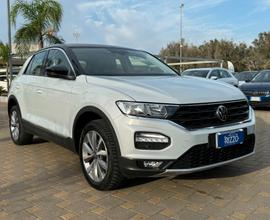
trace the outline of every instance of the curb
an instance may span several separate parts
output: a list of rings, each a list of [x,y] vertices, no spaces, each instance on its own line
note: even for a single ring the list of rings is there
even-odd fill
[[[7,103],[8,98],[3,96],[0,96],[0,102]]]

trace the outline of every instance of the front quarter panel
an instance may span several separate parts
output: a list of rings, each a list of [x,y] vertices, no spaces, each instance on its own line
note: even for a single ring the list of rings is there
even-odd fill
[[[116,104],[116,101],[120,100],[135,101],[131,97],[109,88],[98,85],[95,85],[95,83],[86,83],[85,75],[82,75],[76,78],[77,82],[74,86],[72,90],[74,102],[70,119],[71,118],[69,126],[69,137],[72,137],[74,123],[77,116],[80,111],[81,110],[86,107],[92,107],[96,108],[102,112],[103,112],[105,116],[109,119],[113,127],[115,127],[114,123],[115,119],[122,115]]]

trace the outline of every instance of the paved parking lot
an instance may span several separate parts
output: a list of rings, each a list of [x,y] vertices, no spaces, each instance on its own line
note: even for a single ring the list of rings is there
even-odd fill
[[[205,172],[177,177],[172,179],[165,178],[157,179],[142,179],[129,181],[128,185],[122,189],[109,192],[101,192],[93,189],[86,182],[80,169],[78,156],[67,150],[54,144],[37,139],[34,144],[26,146],[16,146],[10,141],[7,123],[6,106],[0,102],[0,219],[28,219],[118,219],[175,219],[187,220],[204,219],[270,219],[270,111],[256,111],[257,119],[257,134],[256,155],[241,161],[236,162],[230,165]]]

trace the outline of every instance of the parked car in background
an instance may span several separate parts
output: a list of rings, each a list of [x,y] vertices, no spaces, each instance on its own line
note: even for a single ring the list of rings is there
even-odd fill
[[[40,50],[28,59],[18,76],[13,80],[8,99],[8,109],[10,121],[10,131],[11,137],[15,144],[21,145],[31,143],[34,134],[68,147],[79,154],[82,170],[88,182],[94,187],[101,190],[106,190],[119,187],[125,178],[146,177],[174,175],[200,171],[223,165],[254,154],[255,138],[255,115],[253,110],[249,105],[243,93],[238,89],[228,85],[207,80],[180,76],[168,66],[147,52],[133,49],[99,45],[69,45],[61,44]]]
[[[256,71],[245,71],[236,73],[235,74],[234,76],[238,79],[239,83],[239,86],[243,84],[244,83],[249,82],[260,72]]]
[[[232,73],[226,69],[222,68],[197,68],[195,69],[190,69],[186,70],[181,74],[184,76],[198,77],[210,79],[228,83],[234,86],[238,87],[238,80],[234,77]]]
[[[0,85],[6,92],[7,90],[7,79],[5,75],[0,75]]]
[[[260,72],[248,83],[243,84],[239,87],[247,97],[251,105],[255,107],[270,107],[270,70],[264,70]]]

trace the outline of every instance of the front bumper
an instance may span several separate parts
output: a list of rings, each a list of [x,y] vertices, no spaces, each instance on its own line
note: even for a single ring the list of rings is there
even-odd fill
[[[255,118],[254,111],[250,108],[249,120],[245,122],[222,127],[198,129],[199,130],[188,130],[170,121],[164,120],[129,117],[122,115],[114,120],[115,124],[114,126],[120,147],[121,155],[119,162],[124,176],[131,177],[156,176],[196,172],[229,163],[236,160],[241,159],[254,153],[255,131]],[[233,130],[237,130],[238,129],[244,129],[246,133],[246,137],[252,138],[253,140],[246,141],[242,147],[248,146],[249,150],[245,152],[231,156],[225,157],[221,160],[214,160],[220,157],[227,152],[220,152],[221,154],[214,151],[208,155],[207,149],[215,148],[216,149],[212,142],[209,138],[215,133]],[[166,135],[171,138],[171,143],[167,148],[160,150],[140,150],[135,148],[134,139],[134,134],[137,132],[154,132]],[[188,164],[186,167],[182,166],[178,167],[173,165],[187,154],[192,149],[199,146],[204,146],[205,150],[203,158],[210,156],[214,159],[207,162],[199,163],[191,166],[189,163],[193,161],[197,161],[201,160],[200,156],[200,152],[196,157],[188,156],[190,159],[189,161],[185,160],[182,164]],[[143,161],[163,161],[163,165],[156,169],[143,168],[139,163]],[[232,146],[231,149],[240,146]]]
[[[143,168],[142,163],[146,160],[141,160],[121,158],[120,163],[122,170],[123,174],[127,177],[162,176],[167,176],[185,174],[192,173],[214,168],[220,166],[239,160],[252,155],[255,153],[255,135],[251,134],[246,136],[244,144],[218,149],[209,142],[208,144],[203,144],[194,146],[182,155],[176,160],[161,160],[163,164],[158,168],[153,169],[149,168]]]

